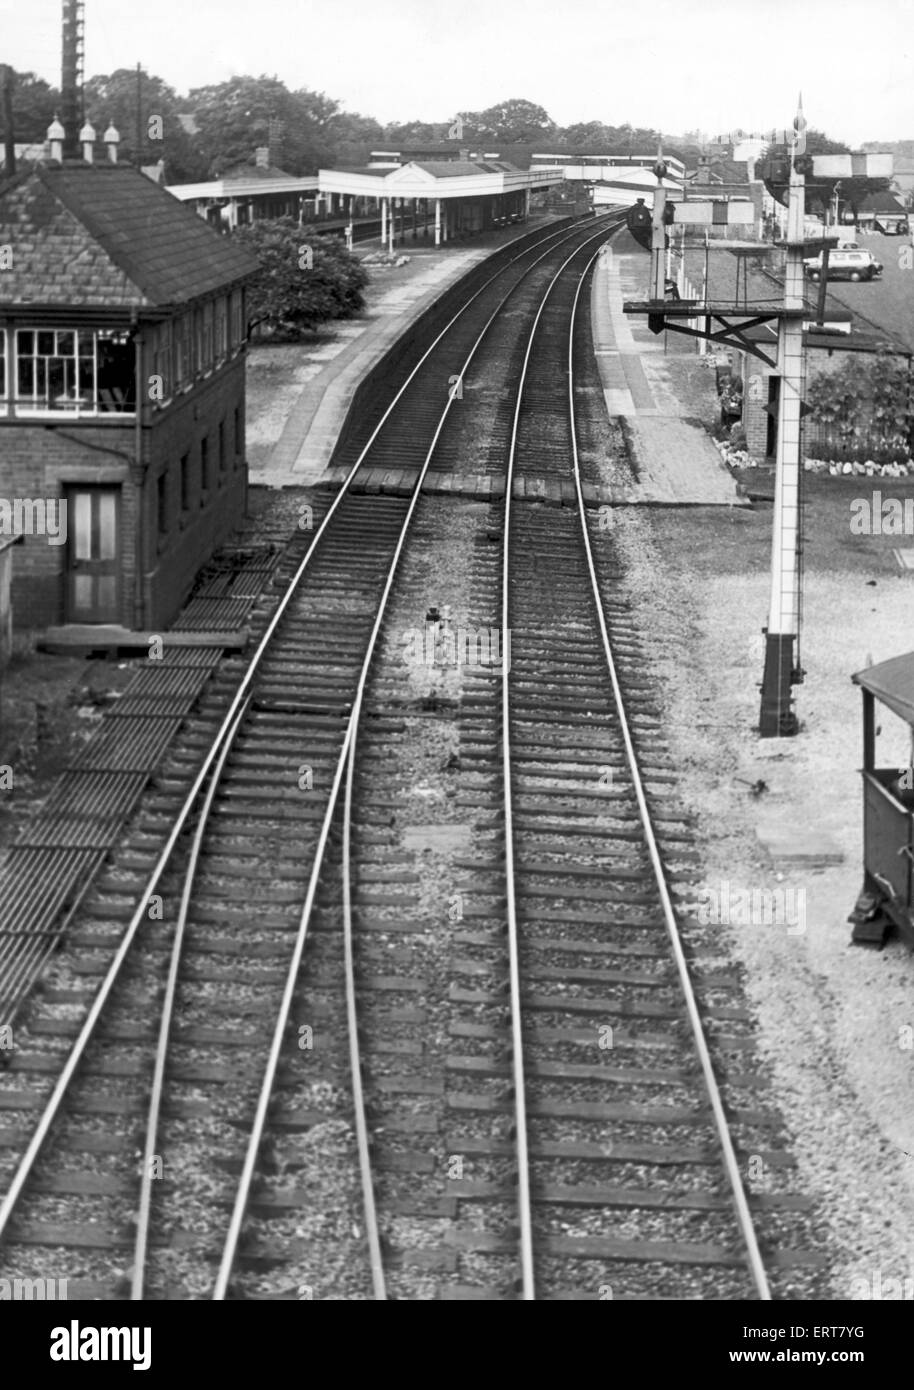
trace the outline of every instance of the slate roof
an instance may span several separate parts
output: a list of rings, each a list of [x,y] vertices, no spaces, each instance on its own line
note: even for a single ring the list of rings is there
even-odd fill
[[[75,162],[32,169],[0,184],[0,243],[13,246],[12,267],[0,276],[0,306],[28,304],[120,308],[169,308],[224,288],[257,271],[257,262],[236,244],[213,229],[161,187],[127,165]]]
[[[450,161],[416,160],[410,162],[416,167],[431,174],[436,178],[463,177],[470,175],[483,175],[506,170],[511,166],[501,164],[497,165],[477,160],[472,161],[454,160]]]

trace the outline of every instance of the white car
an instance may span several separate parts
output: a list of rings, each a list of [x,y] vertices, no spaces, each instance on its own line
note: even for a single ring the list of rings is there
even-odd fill
[[[844,245],[830,251],[828,263],[828,278],[836,280],[843,279],[854,281],[872,280],[882,274],[883,266],[869,251],[855,246]],[[804,260],[804,268],[811,280],[818,281],[822,271],[822,252],[818,256]]]

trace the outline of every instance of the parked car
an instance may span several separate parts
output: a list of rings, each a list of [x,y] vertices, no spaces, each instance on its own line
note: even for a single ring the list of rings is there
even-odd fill
[[[828,263],[828,278],[836,280],[843,279],[854,281],[871,280],[880,276],[884,266],[867,250],[855,247],[841,247],[830,251]],[[817,256],[804,260],[804,268],[811,279],[816,281],[820,278],[822,270],[822,253]]]

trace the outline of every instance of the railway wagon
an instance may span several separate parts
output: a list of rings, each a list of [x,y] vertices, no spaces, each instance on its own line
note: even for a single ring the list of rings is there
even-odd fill
[[[914,723],[914,651],[874,665],[851,676],[863,694],[863,842],[864,884],[851,916],[853,942],[881,946],[894,929],[914,948]]]

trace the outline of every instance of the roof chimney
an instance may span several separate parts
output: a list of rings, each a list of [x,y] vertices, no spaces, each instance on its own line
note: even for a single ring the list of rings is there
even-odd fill
[[[255,148],[255,166],[261,168],[268,168],[270,165],[270,146],[261,146]]]
[[[94,144],[96,137],[96,132],[91,123],[87,121],[79,133],[79,139],[82,145],[82,151],[83,159],[88,163],[92,163],[94,159]]]
[[[62,0],[62,51],[61,108],[65,130],[64,151],[68,158],[77,156],[77,134],[83,111],[84,43],[84,0]]]
[[[107,146],[109,159],[111,163],[117,163],[118,153],[118,145],[120,141],[120,137],[119,133],[112,122],[104,133],[103,140]]]
[[[0,113],[2,117],[4,129],[4,172],[9,175],[14,175],[16,171],[15,142],[13,107],[13,90],[15,75],[11,66],[7,64],[0,64]]]
[[[59,120],[56,112],[54,119],[47,129],[46,137],[50,145],[50,158],[55,161],[62,162],[64,149],[65,131]]]

